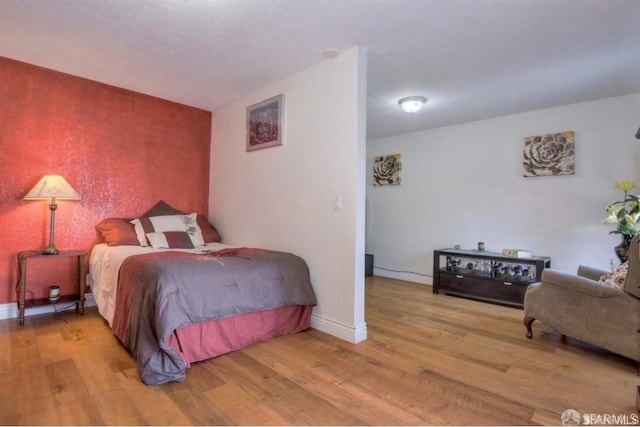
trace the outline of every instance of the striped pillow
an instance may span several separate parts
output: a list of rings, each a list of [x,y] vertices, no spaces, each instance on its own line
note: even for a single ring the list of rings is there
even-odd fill
[[[147,233],[146,236],[149,242],[153,248],[176,248],[193,249],[194,246],[188,233],[181,231],[166,231],[164,232],[159,232]]]
[[[203,246],[205,243],[203,239],[201,230],[197,222],[197,214],[193,213],[188,215],[169,215],[150,217],[145,217],[137,218],[131,221],[134,226],[135,231],[141,246],[148,246],[147,237],[147,233],[174,231],[186,232],[189,236],[194,247],[199,246]]]

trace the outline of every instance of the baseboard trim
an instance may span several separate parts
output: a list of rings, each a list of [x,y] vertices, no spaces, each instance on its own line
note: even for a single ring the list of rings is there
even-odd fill
[[[0,304],[0,320],[15,318],[18,318],[18,308],[16,302]],[[35,307],[25,310],[25,317],[36,315],[51,313],[55,312],[54,306],[50,305],[43,306]],[[92,294],[88,292],[85,296],[85,307],[95,306],[96,304]]]
[[[311,317],[311,327],[339,338],[354,344],[358,343],[367,339],[367,327],[365,322],[359,325],[353,326],[331,319],[314,314]]]
[[[384,269],[374,268],[374,275],[401,280],[422,284],[431,286],[433,284],[432,277],[428,277],[423,275],[407,272],[395,272]]]
[[[354,326],[348,325],[341,322],[314,314],[311,315],[311,327],[339,338],[354,344],[363,341],[367,339],[367,328],[366,323]],[[14,318],[18,318],[18,310],[16,302],[0,304],[0,320]],[[53,306],[41,306],[30,308],[25,311],[25,317],[43,314],[52,313],[55,311]],[[85,294],[85,307],[96,306],[95,299],[91,293]]]

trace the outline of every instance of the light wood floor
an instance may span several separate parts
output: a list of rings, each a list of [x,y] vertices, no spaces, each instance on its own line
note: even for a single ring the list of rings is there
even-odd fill
[[[206,424],[273,425],[438,425],[442,424],[499,425],[561,424],[560,414],[571,407],[582,413],[635,414],[635,388],[639,380],[630,361],[561,337],[536,322],[533,340],[526,339],[521,310],[431,293],[431,287],[377,277],[366,281],[366,317],[369,340],[353,345],[315,330],[271,340],[192,366],[185,382],[146,387],[139,380],[133,360],[112,335],[94,307],[83,317],[74,314],[30,316],[20,328],[17,319],[0,320],[0,424],[21,425],[202,425]]]

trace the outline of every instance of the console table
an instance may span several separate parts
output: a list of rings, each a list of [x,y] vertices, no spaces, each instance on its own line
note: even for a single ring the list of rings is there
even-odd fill
[[[498,253],[485,251],[454,249],[443,249],[434,251],[433,274],[433,294],[442,293],[523,308],[524,300],[524,294],[528,286],[541,280],[542,271],[551,266],[551,258],[542,256],[530,257],[511,257]]]

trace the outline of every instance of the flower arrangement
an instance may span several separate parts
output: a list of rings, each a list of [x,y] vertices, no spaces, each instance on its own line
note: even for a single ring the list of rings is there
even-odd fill
[[[607,207],[608,217],[604,219],[604,223],[615,224],[617,228],[609,233],[611,234],[620,234],[624,237],[630,238],[638,234],[640,225],[640,196],[629,194],[629,191],[637,187],[636,181],[620,181],[615,183],[615,188],[623,191],[624,195],[622,200],[614,202]]]

